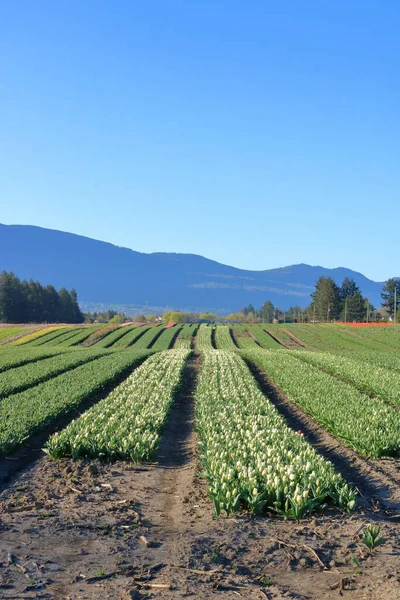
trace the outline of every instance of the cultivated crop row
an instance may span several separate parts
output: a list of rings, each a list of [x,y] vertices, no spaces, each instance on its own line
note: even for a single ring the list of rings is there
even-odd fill
[[[25,332],[26,334],[31,333],[32,329],[24,327],[3,327],[5,328],[0,328],[0,342],[6,341],[7,339],[12,338],[21,334]]]
[[[293,354],[298,358],[315,366],[323,368],[341,379],[353,384],[359,389],[368,393],[377,395],[391,402],[400,406],[400,373],[378,366],[374,366],[367,362],[355,359],[349,355],[344,357],[329,353],[311,352],[294,352]]]
[[[112,346],[119,340],[129,333],[131,331],[137,328],[129,326],[125,326],[123,327],[118,327],[117,329],[113,330],[107,335],[103,337],[100,341],[96,343],[96,348],[107,348]]]
[[[96,326],[94,327],[88,327],[76,333],[72,336],[62,342],[57,344],[58,346],[67,347],[75,346],[82,343],[84,341],[100,328],[102,326]]]
[[[157,339],[152,347],[153,351],[161,351],[168,350],[173,342],[175,337],[177,336],[181,328],[178,324],[174,326],[164,330],[161,334]]]
[[[197,332],[196,339],[196,346],[199,351],[208,350],[213,348],[212,339],[213,330],[214,328],[205,324],[201,324]]]
[[[370,350],[383,350],[383,345],[359,336],[359,331],[351,331],[344,326],[331,324],[321,324],[312,324],[308,327],[310,331],[323,340],[323,343],[316,344],[318,343],[311,344],[318,349],[326,349],[326,343],[333,350],[359,351]],[[302,339],[302,333],[297,336]]]
[[[105,386],[112,384],[120,377],[146,356],[146,352],[125,351],[123,352],[110,352],[106,355],[96,360],[78,367],[71,371],[62,374],[23,392],[9,396],[0,402],[0,455],[6,453],[19,445],[28,437],[39,430],[43,430],[56,421],[62,415],[72,411],[84,401],[89,399],[103,390]]]
[[[67,351],[67,349],[51,348],[29,348],[29,347],[18,349],[11,346],[1,349],[0,356],[0,373],[9,369],[16,368],[25,364],[32,363],[60,354]]]
[[[350,354],[345,354],[350,358],[359,361],[365,362],[376,366],[395,371],[400,372],[400,353],[388,352],[376,352],[366,351],[364,352],[354,352]]]
[[[225,325],[217,325],[215,333],[215,340],[217,348],[223,350],[236,350],[237,347],[232,338],[231,331],[230,327]]]
[[[47,343],[61,337],[66,333],[69,333],[70,328],[64,327],[60,327],[54,329],[50,328],[51,331],[45,333],[45,334],[35,338],[31,339],[23,344],[32,347],[48,344]]]
[[[298,359],[291,351],[282,351],[277,352],[259,351],[243,351],[243,356],[261,367],[273,384],[277,385],[291,400],[300,406],[322,426],[362,455],[375,457],[400,455],[400,412],[379,398],[371,398],[349,384],[339,380],[313,366]]]
[[[49,336],[48,338],[46,335],[46,340],[39,344],[45,346],[56,345],[63,345],[64,343],[68,343],[70,339],[71,339],[78,334],[81,334],[84,330],[81,328],[74,328],[69,329],[60,335],[53,337]],[[34,344],[29,344],[32,345]]]
[[[400,350],[400,331],[398,327],[367,327],[357,331],[360,336],[374,342],[379,342],[382,349],[382,343],[386,350],[393,349]]]
[[[56,325],[58,326],[49,327],[41,329],[38,329],[30,333],[25,336],[19,338],[14,342],[11,343],[14,345],[24,345],[33,342],[33,341],[42,337],[52,332],[63,330],[61,332],[66,330],[65,326],[60,326]]]
[[[78,351],[64,353],[48,358],[44,358],[38,362],[31,362],[22,366],[5,371],[1,376],[0,381],[0,404],[5,397],[19,392],[36,385],[69,370],[98,358],[104,354],[104,351],[92,350],[76,350]]]
[[[242,349],[256,349],[260,347],[255,340],[251,335],[249,331],[249,327],[246,325],[235,325],[232,329],[232,333],[235,341],[238,347]]]
[[[132,347],[138,350],[146,349],[150,347],[154,342],[163,330],[162,326],[155,326],[157,327],[152,327],[145,332],[144,335],[140,337],[137,341],[132,344]]]
[[[134,344],[143,334],[151,328],[148,324],[143,326],[137,326],[134,328],[129,330],[128,333],[121,338],[116,341],[113,345],[114,348],[128,347]]]
[[[282,346],[264,330],[261,325],[252,325],[248,328],[263,348],[272,349],[278,349]]]
[[[287,324],[287,329],[299,338],[303,343],[316,349],[325,350],[330,350],[336,346],[318,335],[318,326],[314,324],[307,325],[297,324]]]
[[[192,346],[192,342],[193,338],[196,333],[198,326],[197,324],[184,324],[180,331],[178,336],[174,344],[174,348],[183,348],[190,349]]]
[[[51,437],[46,446],[46,451],[54,458],[70,456],[75,459],[83,456],[87,457],[128,458],[136,462],[151,459],[158,445],[160,434],[168,416],[175,394],[181,383],[182,373],[189,352],[184,350],[173,350],[169,352],[162,352],[152,356],[106,398],[87,411],[78,419],[74,421],[65,429]]]
[[[257,513],[267,510],[298,518],[329,501],[348,511],[355,506],[354,493],[335,470],[333,466],[321,456],[304,440],[303,436],[288,428],[283,418],[258,388],[247,366],[237,354],[218,350],[203,352],[203,363],[196,392],[196,416],[201,443],[200,448],[204,471],[217,514],[222,510],[229,514],[243,506]]]

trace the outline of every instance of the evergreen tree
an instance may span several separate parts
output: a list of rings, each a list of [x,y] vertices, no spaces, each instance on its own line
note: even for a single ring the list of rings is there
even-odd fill
[[[382,289],[381,295],[382,301],[382,307],[384,307],[393,318],[393,316],[396,310],[396,314],[400,306],[400,278],[389,278],[385,283]],[[395,289],[396,291],[396,308],[395,305]]]
[[[3,271],[0,275],[0,318],[3,322],[10,323],[21,323],[25,322],[26,316],[26,304],[24,292],[24,289],[18,277],[14,273]]]
[[[84,320],[84,316],[79,307],[77,295],[77,293],[75,289],[70,290],[70,296],[73,309],[73,323],[82,323]]]
[[[360,293],[360,290],[353,279],[346,277],[343,281],[341,286],[339,295],[340,297],[341,302],[345,302],[344,301],[347,297],[352,296],[355,294]]]
[[[275,308],[271,301],[267,300],[269,301],[264,302],[264,303],[260,309],[260,314],[262,322],[272,322],[273,318],[274,318]]]
[[[367,310],[367,304],[365,299],[359,291],[346,297],[343,306],[341,316],[341,320],[354,321],[360,322],[366,320]]]
[[[21,281],[14,274],[3,271],[0,275],[0,320],[7,323],[40,322],[55,322],[80,323],[84,321],[84,316],[80,310],[76,291],[72,289],[69,293],[64,287],[58,293],[54,287],[50,285],[43,287],[39,282],[31,281]]]
[[[59,313],[57,321],[67,323],[73,323],[75,314],[75,308],[70,294],[66,288],[61,288],[58,293],[59,299]]]
[[[338,318],[341,311],[340,289],[331,277],[320,277],[317,282],[315,292],[311,294],[312,300],[311,308],[316,320],[321,321],[330,321]]]
[[[255,313],[255,309],[253,305],[251,304],[249,304],[249,305],[243,308],[241,312],[247,317],[249,314],[250,313]]]
[[[61,313],[60,300],[59,295],[56,289],[52,285],[48,285],[43,289],[44,301],[43,316],[42,318],[44,322],[61,322],[63,321]]]

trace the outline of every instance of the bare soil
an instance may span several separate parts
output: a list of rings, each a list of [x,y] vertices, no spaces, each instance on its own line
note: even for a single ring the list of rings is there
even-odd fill
[[[286,522],[273,516],[255,517],[246,513],[233,518],[215,518],[205,484],[198,474],[197,441],[194,425],[193,391],[199,359],[191,358],[186,371],[185,385],[178,396],[163,434],[155,463],[138,466],[124,461],[107,464],[96,461],[51,460],[43,454],[6,484],[0,496],[0,598],[105,599],[179,598],[310,599],[335,599],[341,596],[356,600],[397,600],[400,596],[400,514],[398,462],[364,461],[338,444],[337,440],[324,433],[299,412],[293,412],[291,425],[301,428],[319,450],[328,454],[362,492],[360,507],[350,516],[333,510],[296,522]],[[371,522],[381,524],[386,543],[370,554],[360,540],[360,530]],[[273,397],[284,413],[285,398]]]

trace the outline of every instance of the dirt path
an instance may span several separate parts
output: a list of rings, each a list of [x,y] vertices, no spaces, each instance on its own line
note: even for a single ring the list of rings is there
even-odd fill
[[[105,599],[176,598],[274,600],[289,599],[334,600],[341,594],[353,600],[396,600],[400,595],[398,560],[400,549],[400,526],[381,508],[374,506],[371,498],[352,516],[333,511],[304,520],[300,523],[286,522],[272,516],[255,518],[247,514],[228,519],[215,519],[204,482],[197,475],[200,465],[196,456],[197,438],[194,430],[193,395],[198,358],[194,357],[188,362],[183,385],[164,431],[155,463],[137,466],[121,461],[111,464],[85,460],[75,463],[70,460],[55,461],[43,456],[9,483],[0,495],[0,598]],[[382,532],[389,540],[375,554],[368,555],[359,538],[359,531],[371,520],[382,524]]]

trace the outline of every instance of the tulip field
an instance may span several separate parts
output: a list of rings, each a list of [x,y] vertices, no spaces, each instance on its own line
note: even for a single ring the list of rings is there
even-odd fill
[[[298,518],[328,501],[345,510],[351,510],[355,505],[355,493],[335,471],[332,465],[321,457],[304,439],[302,435],[288,428],[283,418],[260,391],[243,360],[235,353],[210,350],[204,353],[196,396],[196,414],[200,439],[200,454],[206,478],[210,487],[210,495],[214,502],[217,514],[222,510],[229,514],[244,505],[257,514],[267,509],[277,513]]]
[[[285,401],[288,410],[300,411],[318,427],[333,436],[340,447],[349,448],[361,459],[400,458],[400,328],[365,328],[354,333],[350,327],[326,324],[307,325],[235,324],[131,324],[125,326],[51,326],[38,330],[14,328],[9,343],[5,334],[0,338],[0,382],[0,460],[13,458],[12,454],[40,433],[44,440],[44,449],[50,460],[73,459],[125,460],[137,463],[157,460],[157,450],[177,398],[188,388],[189,364],[196,372],[189,395],[194,406],[194,428],[198,444],[196,457],[216,515],[229,515],[242,510],[297,519],[330,505],[348,513],[356,507],[357,492],[351,482],[299,431],[292,429],[268,392],[263,391],[253,374],[256,370]]]
[[[129,458],[136,462],[151,459],[158,444],[160,431],[166,420],[176,392],[181,382],[184,364],[189,352],[185,350],[174,350],[153,355],[137,369],[107,397],[87,411],[65,429],[51,437],[46,446],[46,452],[56,459],[65,456],[79,457],[86,456],[116,458]]]

